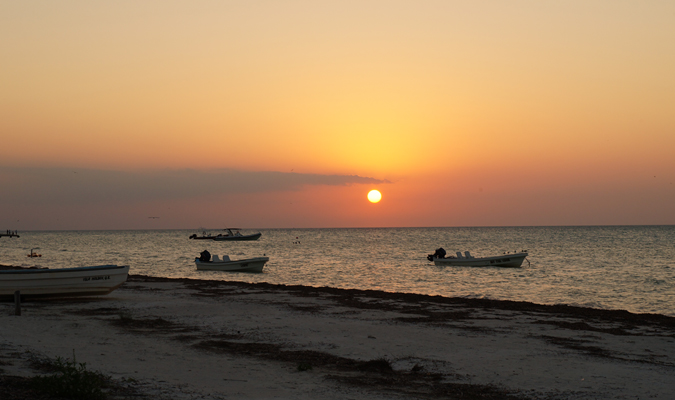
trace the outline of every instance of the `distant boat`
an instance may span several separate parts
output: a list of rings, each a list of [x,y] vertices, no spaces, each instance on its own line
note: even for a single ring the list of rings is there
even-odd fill
[[[262,272],[265,263],[269,261],[269,257],[257,257],[248,259],[236,260],[230,260],[229,256],[224,255],[222,260],[215,254],[210,261],[201,261],[199,257],[195,258],[195,263],[198,270],[210,270],[236,272]]]
[[[22,269],[0,270],[0,297],[6,297],[13,296],[16,291],[20,291],[21,296],[36,297],[58,297],[106,295],[121,286],[128,278],[129,266],[106,265],[92,266],[57,269]]]
[[[224,241],[228,240],[233,241],[251,241],[258,240],[261,236],[260,232],[252,234],[244,235],[240,233],[236,228],[234,233],[232,229],[226,229],[227,233],[223,235],[221,234],[214,236],[213,240],[218,241]]]
[[[42,255],[35,252],[34,250],[38,249],[36,248],[33,249],[32,248],[30,254],[27,254],[27,257],[33,258],[36,257],[41,257]]]
[[[189,236],[189,239],[204,240],[227,241],[251,241],[258,240],[261,236],[260,232],[253,234],[245,235],[241,234],[237,228],[225,229],[227,232],[224,234],[212,235],[203,230],[201,237],[196,234]]]
[[[468,250],[463,254],[457,251],[456,256],[445,257],[445,251],[441,247],[433,254],[428,254],[427,259],[438,266],[459,266],[482,267],[520,267],[528,255],[526,250],[518,253],[506,254],[496,256],[484,257],[473,257]]]

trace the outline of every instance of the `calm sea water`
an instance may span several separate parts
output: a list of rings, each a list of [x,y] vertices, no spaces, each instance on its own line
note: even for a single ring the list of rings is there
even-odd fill
[[[132,274],[159,276],[366,289],[448,296],[529,301],[542,304],[565,304],[607,309],[622,309],[634,312],[675,315],[675,226],[607,227],[525,227],[457,228],[311,229],[286,229],[264,230],[260,240],[252,242],[218,242],[188,240],[195,231],[183,230],[134,231],[46,231],[20,232],[21,238],[0,238],[0,264],[57,268],[106,264],[130,265]],[[425,256],[442,246],[450,253],[469,250],[474,256],[488,256],[527,249],[530,255],[522,268],[435,267]],[[262,274],[230,273],[196,270],[193,260],[204,248],[217,255],[227,254],[234,259],[266,255],[271,258]],[[42,257],[32,259],[25,256],[35,247]]]

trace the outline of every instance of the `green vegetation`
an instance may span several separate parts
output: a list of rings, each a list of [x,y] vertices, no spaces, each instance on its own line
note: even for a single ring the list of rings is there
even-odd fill
[[[44,376],[36,376],[31,379],[32,386],[34,390],[56,397],[75,400],[101,400],[106,398],[106,394],[102,389],[107,385],[109,378],[101,373],[86,370],[86,363],[77,363],[73,354],[73,361],[59,357],[55,360],[47,360],[44,365],[54,372],[53,374]]]

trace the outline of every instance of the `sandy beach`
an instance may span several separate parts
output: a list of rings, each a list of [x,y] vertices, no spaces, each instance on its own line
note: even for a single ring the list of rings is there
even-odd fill
[[[21,316],[15,316],[13,302],[0,303],[0,394],[11,395],[10,379],[37,375],[35,359],[76,356],[78,362],[86,362],[89,369],[104,372],[129,391],[116,393],[112,398],[195,399],[647,399],[673,399],[675,391],[675,317],[516,302],[453,298],[372,291],[148,277],[133,274],[125,285],[106,297],[24,301]]]

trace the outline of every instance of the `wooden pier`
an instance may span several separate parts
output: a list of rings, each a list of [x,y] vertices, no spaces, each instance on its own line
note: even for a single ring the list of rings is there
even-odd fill
[[[14,237],[18,238],[20,237],[17,232],[18,231],[7,231],[3,233],[0,233],[0,238],[3,237],[10,237],[10,238]]]

